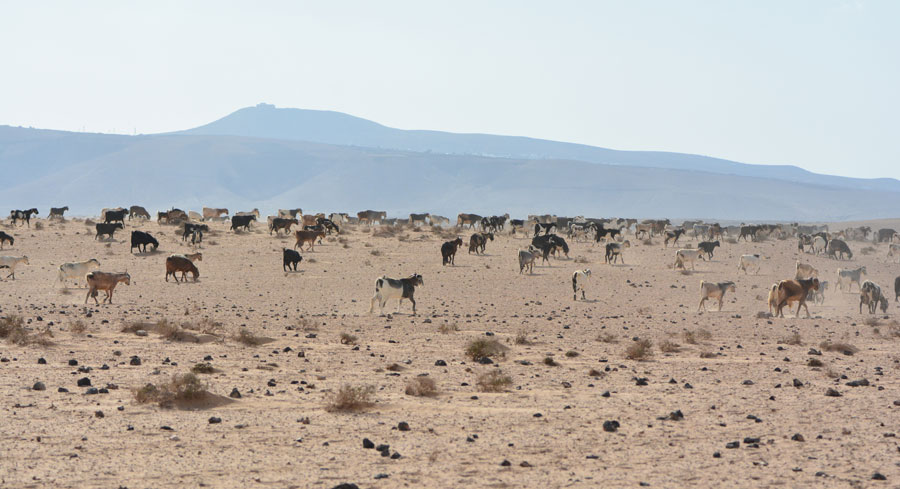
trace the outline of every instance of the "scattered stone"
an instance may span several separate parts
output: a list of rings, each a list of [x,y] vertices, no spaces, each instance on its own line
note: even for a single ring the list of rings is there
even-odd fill
[[[404,421],[398,424],[398,430],[401,431],[410,431],[410,427],[408,423]]]
[[[230,398],[238,399],[242,398],[242,396],[240,392],[239,392],[237,388],[233,388],[233,389],[229,395]]]
[[[751,380],[745,380],[741,383],[744,385],[754,385],[754,382]]]
[[[887,480],[886,476],[878,472],[875,472],[872,477],[872,480]]]
[[[533,466],[529,463],[530,462],[524,461],[519,464],[519,466],[525,468],[529,468]]]
[[[77,385],[78,387],[82,387],[91,386],[91,382],[90,378],[86,377],[77,380]]]
[[[371,449],[375,448],[375,444],[370,440],[368,438],[364,438],[362,444],[363,442],[363,448],[366,449]]]
[[[47,361],[42,357],[37,360],[37,362],[38,364],[43,365],[47,364]]]
[[[33,390],[38,391],[42,391],[46,390],[46,385],[42,382],[38,381],[33,384],[32,389]]]
[[[390,446],[387,444],[380,444],[375,447],[376,451],[382,452],[389,451]]]
[[[208,423],[211,424],[218,424],[222,422],[222,418],[213,416],[208,419]]]
[[[748,445],[752,444],[756,444],[760,443],[760,438],[754,437],[745,437],[743,441],[743,443]]]
[[[615,420],[609,420],[604,422],[602,426],[604,431],[609,432],[616,432],[620,426],[619,422]]]
[[[132,356],[130,360],[130,365],[133,366],[140,366],[142,363],[141,359],[137,356]]]
[[[145,330],[142,329],[135,331],[135,335],[140,337],[144,337],[148,336],[148,332]]]
[[[822,355],[821,351],[814,349],[815,348],[810,348],[808,352],[808,355],[813,355],[820,356]]]
[[[342,483],[338,485],[333,487],[332,489],[359,489],[359,488],[356,484],[350,483]]]
[[[76,366],[78,365],[78,361],[74,359],[70,359],[68,362],[68,365],[71,366]]]
[[[836,390],[832,388],[828,388],[825,393],[825,396],[830,397],[841,397],[842,395]]]
[[[610,391],[604,391],[601,395],[601,397],[608,398],[611,396]]]
[[[507,467],[511,466],[511,462],[507,460],[503,460],[500,465],[504,467]]]
[[[390,457],[390,458],[395,460],[401,458],[401,456],[398,452],[394,452]]]
[[[637,378],[635,379],[637,387],[638,386],[644,386],[648,385],[648,381],[649,382],[647,378]]]
[[[105,416],[103,412],[104,411],[98,410],[93,414],[98,418],[104,418]]]
[[[389,477],[389,475],[388,474],[380,473],[378,475],[377,473],[374,477],[376,480],[385,479]]]
[[[59,387],[58,390],[59,393],[67,393],[69,392],[68,389],[67,389],[63,387]]]
[[[738,441],[734,441],[726,444],[725,447],[727,449],[734,449],[739,448],[740,444],[740,442]]]
[[[442,360],[437,360],[434,365],[437,366],[447,366],[447,365],[446,361]]]
[[[805,439],[802,434],[796,433],[791,438],[792,441],[801,442],[805,442]]]
[[[855,387],[864,386],[869,386],[870,384],[868,380],[864,378],[863,379],[851,381],[851,382],[846,383],[847,386]]]
[[[804,386],[803,382],[798,379],[794,378],[796,379],[793,379],[792,383],[795,388],[801,388]]]

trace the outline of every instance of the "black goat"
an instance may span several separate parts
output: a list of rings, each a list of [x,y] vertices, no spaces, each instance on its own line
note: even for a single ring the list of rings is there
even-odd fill
[[[297,264],[302,262],[302,256],[296,251],[291,249],[283,248],[283,271],[288,272],[292,266],[294,271],[297,271]]]
[[[140,231],[132,231],[131,236],[131,251],[133,252],[134,248],[138,248],[138,251],[146,253],[146,248],[148,244],[152,246],[154,252],[159,248],[159,243],[153,236],[148,233]]]
[[[95,239],[105,235],[109,237],[110,239],[114,239],[114,232],[118,229],[123,229],[123,223],[96,223],[96,232]]]

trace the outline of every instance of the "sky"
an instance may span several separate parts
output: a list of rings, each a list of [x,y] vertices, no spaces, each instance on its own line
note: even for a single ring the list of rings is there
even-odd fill
[[[341,111],[393,127],[526,136],[620,149],[674,151],[720,157],[750,163],[795,165],[817,172],[847,176],[900,178],[900,28],[900,2],[836,0],[672,1],[422,1],[234,2],[130,1],[4,2],[0,25],[0,124],[53,129],[127,134],[164,132],[200,126],[240,108],[266,102],[277,106]]]

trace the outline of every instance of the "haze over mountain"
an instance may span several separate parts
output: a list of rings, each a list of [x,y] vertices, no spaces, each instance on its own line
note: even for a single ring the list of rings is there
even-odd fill
[[[896,215],[896,203],[900,201],[900,182],[892,179],[865,180],[814,174],[795,167],[750,165],[701,156],[672,153],[622,151],[519,137],[399,130],[337,112],[279,109],[264,104],[243,109],[210,124],[178,133],[132,136],[79,133],[0,126],[0,164],[4,169],[5,190],[0,197],[1,209],[38,207],[45,216],[49,206],[68,205],[74,215],[96,215],[102,207],[143,205],[152,211],[174,207],[198,210],[203,205],[242,210],[258,207],[265,215],[279,208],[301,207],[305,210],[354,212],[368,208],[386,210],[393,216],[425,211],[450,216],[460,212],[571,215],[686,218],[695,217],[750,221],[871,219]]]

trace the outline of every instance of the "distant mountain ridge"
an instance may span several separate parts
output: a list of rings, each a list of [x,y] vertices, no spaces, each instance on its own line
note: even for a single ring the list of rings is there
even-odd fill
[[[577,144],[522,137],[479,134],[461,134],[437,131],[395,129],[364,119],[338,112],[274,107],[268,104],[260,104],[254,107],[243,108],[209,124],[175,133],[191,135],[226,135],[273,139],[316,142],[337,145],[457,155],[468,155],[522,159],[557,159],[582,161],[608,165],[700,171],[724,174],[783,180],[792,182],[861,190],[900,191],[900,181],[891,178],[869,179],[852,178],[818,174],[794,166],[782,165],[755,165],[699,155],[649,151],[623,151]]]

